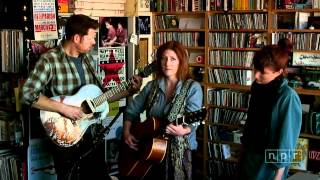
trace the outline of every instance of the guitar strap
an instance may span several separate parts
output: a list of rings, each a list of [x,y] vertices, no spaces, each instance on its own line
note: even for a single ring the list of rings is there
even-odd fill
[[[184,81],[182,88],[179,94],[173,101],[173,105],[167,118],[170,122],[172,122],[177,119],[178,116],[184,113],[184,107],[185,101],[190,84],[191,86],[192,81],[191,79],[187,79],[189,80]]]
[[[190,156],[185,154],[185,153],[189,146],[188,140],[188,136],[187,135],[185,136],[176,136],[170,140],[170,149],[169,149],[171,157],[167,156],[166,167],[167,171],[165,172],[168,172],[169,166],[170,168],[169,162],[173,163],[172,164],[171,167],[175,168],[174,169],[173,171],[174,179],[177,180],[186,179],[190,179],[192,178],[190,173],[192,165]],[[181,90],[179,94],[173,101],[173,105],[171,109],[167,118],[170,122],[172,122],[178,118],[178,116],[182,115],[184,113],[185,109],[186,99],[188,90],[193,81],[189,79],[184,82]],[[167,174],[165,179],[170,179],[170,178],[169,174]],[[168,159],[169,158],[171,158],[171,161]]]

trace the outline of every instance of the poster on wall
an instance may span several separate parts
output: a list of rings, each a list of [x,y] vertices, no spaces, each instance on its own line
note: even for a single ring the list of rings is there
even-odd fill
[[[34,39],[37,40],[47,40],[58,39],[57,21],[56,12],[56,1],[54,0],[34,0],[32,1],[33,7],[33,14],[34,34]]]
[[[69,11],[69,0],[58,0],[58,12],[61,13],[68,13]]]
[[[116,93],[115,89],[118,89],[120,83],[126,82],[126,63],[125,59],[126,55],[126,49],[124,46],[120,47],[99,47],[98,50],[99,61],[98,66],[98,72],[102,80],[103,87],[107,89],[112,92]],[[110,124],[110,123],[116,116],[119,112],[119,108],[125,106],[126,102],[124,98],[120,100],[109,104],[109,111],[108,116],[106,120],[103,124],[106,126]],[[110,131],[108,135],[106,133],[106,139],[109,139],[117,137],[117,135],[121,134],[122,128],[122,116],[118,118],[115,124],[113,124]]]
[[[108,47],[104,48],[99,48],[98,52],[99,54],[99,65],[98,63],[99,70],[99,74],[102,79],[102,83],[104,88],[110,89],[115,87],[119,84],[126,81],[126,77],[125,48],[123,47]]]
[[[97,70],[102,80],[103,87],[110,91],[117,92],[116,89],[118,89],[119,85],[126,82],[126,63],[128,39],[128,33],[127,29],[128,25],[128,17],[99,17],[99,23],[98,56],[99,62],[98,60]],[[109,104],[109,111],[107,119],[104,123],[104,127],[105,126],[109,125],[114,118],[118,118],[112,126],[110,130],[109,134],[106,134],[106,139],[111,139],[120,136],[122,129],[122,112],[120,111],[120,107],[124,107],[126,104],[125,98],[122,99]],[[119,113],[121,115],[118,117]]]
[[[113,47],[126,46],[128,43],[128,33],[127,29],[128,25],[128,21],[127,17],[100,17],[99,20],[99,47]]]

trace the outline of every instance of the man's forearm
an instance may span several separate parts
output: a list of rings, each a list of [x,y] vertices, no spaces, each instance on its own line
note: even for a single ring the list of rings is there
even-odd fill
[[[32,104],[31,106],[34,108],[35,108],[43,110],[55,112],[59,112],[59,113],[61,112],[61,108],[65,107],[64,106],[64,104],[57,101],[51,99],[45,96],[41,95],[40,95],[37,101]]]

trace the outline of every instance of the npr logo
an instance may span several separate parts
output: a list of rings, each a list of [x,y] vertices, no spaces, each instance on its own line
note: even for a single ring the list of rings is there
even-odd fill
[[[302,149],[293,150],[289,149],[266,149],[265,152],[265,163],[277,163],[275,162],[282,163],[298,163],[302,161],[302,158],[303,154]]]

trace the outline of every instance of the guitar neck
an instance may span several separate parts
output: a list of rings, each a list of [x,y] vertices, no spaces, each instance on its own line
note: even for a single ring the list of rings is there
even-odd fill
[[[123,82],[118,85],[114,88],[111,88],[113,89],[107,91],[101,95],[97,97],[92,100],[95,106],[96,107],[100,105],[104,102],[109,100],[109,99],[115,95],[124,91],[128,89],[128,87],[130,87],[132,83],[131,81],[132,77],[130,80]],[[157,65],[156,65],[155,61],[145,67],[143,71],[139,72],[138,75],[139,76],[143,78],[148,76],[149,75],[154,71],[155,71]]]
[[[124,82],[123,82],[118,85],[110,90],[109,90],[97,97],[93,99],[93,101],[96,107],[102,104],[103,102],[111,100],[110,99],[110,98],[117,94],[118,94],[128,89],[132,83],[131,80],[129,80]]]

